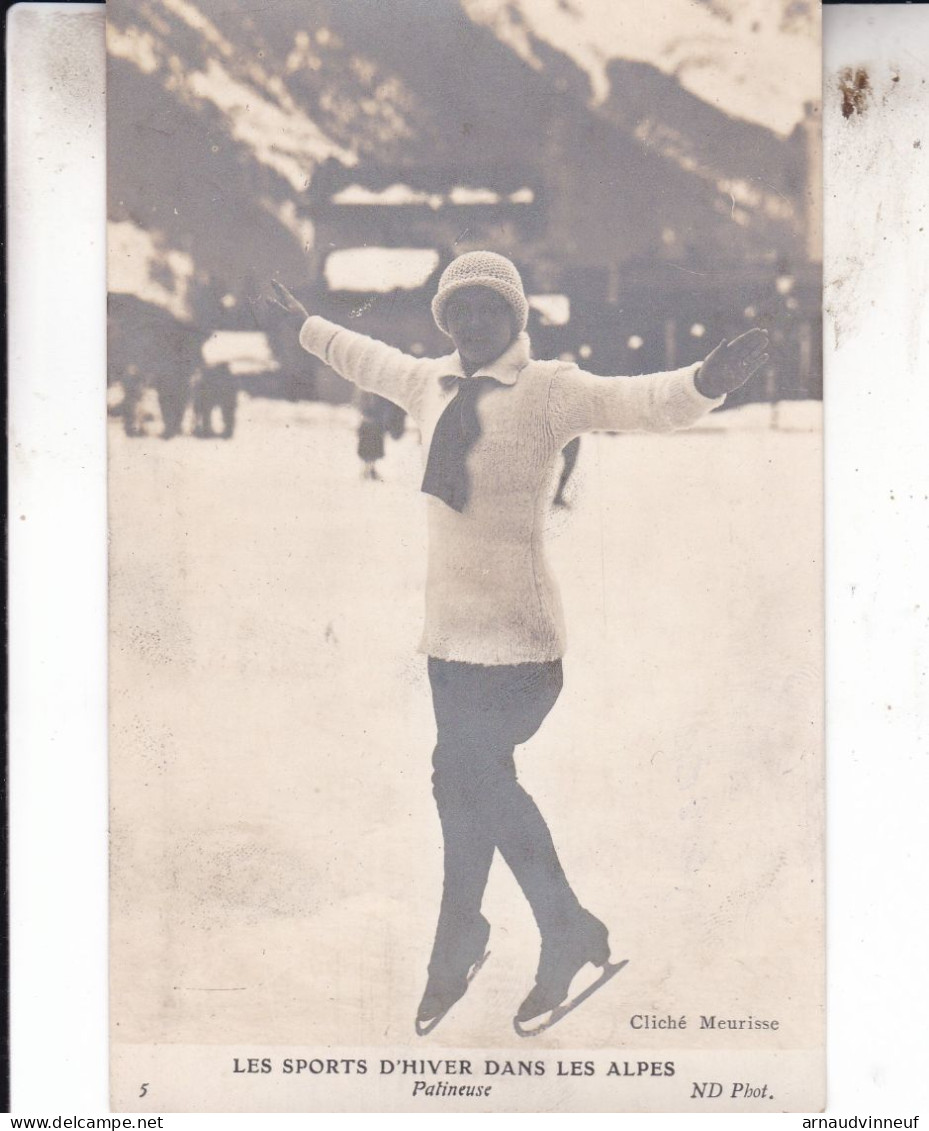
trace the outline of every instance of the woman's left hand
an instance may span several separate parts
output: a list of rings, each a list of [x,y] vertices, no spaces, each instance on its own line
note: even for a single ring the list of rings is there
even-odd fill
[[[295,297],[286,286],[275,279],[271,279],[271,283],[275,293],[270,299],[273,304],[291,315],[297,316],[304,320],[309,316],[309,312]]]
[[[715,399],[739,388],[753,376],[756,371],[769,360],[767,332],[759,328],[754,328],[729,342],[723,341],[711,353],[702,364],[695,378],[695,386],[702,395]]]

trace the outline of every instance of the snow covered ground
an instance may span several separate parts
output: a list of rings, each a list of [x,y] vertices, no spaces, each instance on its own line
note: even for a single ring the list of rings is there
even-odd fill
[[[422,989],[441,880],[440,836],[428,780],[434,733],[424,659],[417,654],[424,569],[424,508],[417,494],[421,455],[413,433],[387,445],[382,484],[361,480],[352,409],[243,399],[234,441],[130,439],[111,421],[112,997],[115,1041],[370,1046],[414,1042],[412,1020]],[[561,583],[569,634],[565,692],[540,732],[518,755],[521,778],[540,804],[581,900],[609,924],[615,956],[631,963],[612,983],[532,1047],[719,1045],[715,1034],[631,1032],[632,1013],[779,1017],[782,1027],[763,1047],[816,1045],[821,991],[821,440],[818,404],[780,405],[776,430],[766,405],[717,416],[692,434],[584,437],[568,510],[551,513],[551,564]],[[512,878],[498,860],[484,906],[493,925],[491,957],[464,1002],[418,1047],[512,1047],[511,1015],[532,982],[539,944],[530,915]]]

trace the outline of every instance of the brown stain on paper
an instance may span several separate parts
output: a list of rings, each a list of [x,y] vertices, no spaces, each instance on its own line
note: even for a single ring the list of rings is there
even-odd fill
[[[872,91],[870,79],[867,70],[863,67],[846,67],[839,73],[838,80],[839,90],[842,96],[842,113],[844,118],[848,119],[855,115],[861,115],[866,112],[870,99]]]

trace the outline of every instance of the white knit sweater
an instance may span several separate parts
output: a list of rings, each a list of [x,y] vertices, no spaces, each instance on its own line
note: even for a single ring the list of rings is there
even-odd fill
[[[431,495],[422,495],[428,509],[428,557],[425,627],[420,650],[441,659],[493,665],[552,660],[564,655],[565,633],[559,595],[544,558],[543,531],[547,492],[556,458],[569,440],[587,431],[668,431],[689,426],[724,400],[704,398],[693,385],[698,365],[668,373],[620,379],[593,376],[571,363],[531,360],[529,338],[523,332],[498,359],[474,375],[494,377],[498,383],[484,390],[476,403],[482,433],[467,457],[472,494],[462,514]],[[347,379],[400,405],[420,429],[424,453],[428,452],[436,422],[456,390],[456,382],[441,379],[464,374],[458,352],[439,359],[416,357],[312,315],[301,328],[300,344]]]

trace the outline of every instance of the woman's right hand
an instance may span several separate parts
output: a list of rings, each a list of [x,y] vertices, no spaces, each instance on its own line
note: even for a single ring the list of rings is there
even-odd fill
[[[270,283],[274,289],[274,294],[270,301],[276,306],[293,316],[298,316],[302,321],[309,317],[309,312],[295,297],[284,284],[273,278]]]

